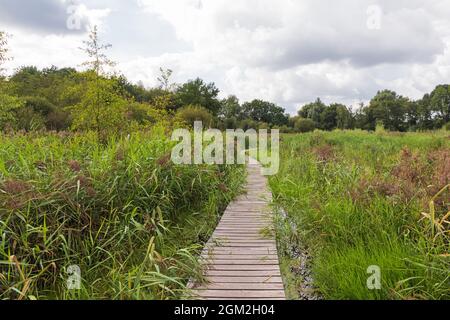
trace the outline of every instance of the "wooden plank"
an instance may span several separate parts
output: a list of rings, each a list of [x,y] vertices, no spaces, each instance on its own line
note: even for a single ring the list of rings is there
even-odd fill
[[[244,298],[248,299],[261,298],[268,298],[266,299],[275,298],[285,298],[285,294],[283,290],[223,290],[193,290],[193,294],[205,298],[228,298],[232,299],[237,298]]]
[[[226,265],[212,264],[214,265],[210,265],[207,267],[211,270],[220,271],[218,270],[225,271],[261,271],[259,270],[268,271],[275,271],[279,270],[279,266],[277,265]]]
[[[204,275],[208,277],[210,276],[231,277],[241,276],[244,274],[249,277],[259,276],[260,277],[281,277],[281,274],[279,270],[249,270],[245,271],[245,273],[239,271],[233,270],[204,270]]]
[[[274,260],[266,259],[242,259],[236,260],[238,259],[218,259],[217,257],[213,257],[215,258],[209,260],[208,263],[214,265],[254,265],[263,266],[267,265],[278,266],[278,259]]]
[[[196,299],[226,300],[235,299],[242,299],[281,300],[285,299],[284,287],[280,272],[276,241],[275,236],[270,234],[266,235],[263,231],[273,229],[273,218],[270,214],[268,203],[272,198],[266,178],[261,175],[261,166],[257,163],[248,167],[248,175],[246,188],[247,193],[240,196],[228,206],[211,238],[206,245],[201,254],[200,261],[203,265],[203,273],[207,281],[201,284],[192,283],[189,285],[196,287],[192,292]]]
[[[283,284],[282,278],[280,277],[246,277],[242,276],[238,277],[228,277],[212,276],[207,278],[207,282],[208,281],[212,283],[266,283],[278,283]]]
[[[212,259],[221,260],[234,260],[236,259],[241,261],[246,260],[264,260],[262,261],[270,260],[274,260],[278,261],[278,256],[276,255],[260,255],[262,254],[255,255],[247,254],[243,254],[239,256],[235,254],[234,255],[228,254],[230,255],[219,255],[216,254],[212,255],[206,255],[202,256],[203,259],[207,259],[214,260]]]
[[[204,286],[192,288],[197,291],[206,290],[260,290],[264,291],[279,290],[284,290],[284,285],[281,283],[209,283]]]

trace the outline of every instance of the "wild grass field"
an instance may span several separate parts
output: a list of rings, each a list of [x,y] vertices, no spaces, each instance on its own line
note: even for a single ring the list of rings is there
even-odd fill
[[[110,138],[107,143],[99,143],[94,133],[37,133],[0,135],[0,299],[176,299],[182,296],[188,279],[199,274],[197,255],[215,227],[222,211],[238,191],[245,176],[241,166],[175,166],[170,160],[170,153],[173,146],[160,126],[144,132],[134,133],[127,138]],[[81,273],[81,290],[67,290],[68,268],[72,265],[79,266]]]
[[[324,299],[450,299],[450,258],[449,254],[450,238],[449,219],[450,199],[450,138],[445,131],[433,133],[389,133],[382,131],[375,133],[356,131],[336,131],[283,136],[280,173],[270,179],[276,205],[286,212],[285,220],[281,215],[277,218],[277,232],[283,272],[289,298],[294,299],[301,298],[309,288],[304,288],[305,266],[309,267],[316,293]],[[366,283],[369,276],[367,270],[372,264],[381,268],[381,290],[369,290]]]

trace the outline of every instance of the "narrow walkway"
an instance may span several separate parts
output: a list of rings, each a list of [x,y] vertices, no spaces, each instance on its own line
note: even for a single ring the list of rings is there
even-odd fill
[[[206,284],[200,285],[191,284],[193,299],[212,300],[285,300],[285,293],[280,271],[275,237],[273,230],[273,222],[268,205],[272,196],[268,188],[266,177],[262,176],[260,172],[261,166],[255,161],[251,161],[248,165],[248,176],[246,188],[246,194],[241,196],[229,205],[212,237],[206,245],[202,254],[206,280]]]

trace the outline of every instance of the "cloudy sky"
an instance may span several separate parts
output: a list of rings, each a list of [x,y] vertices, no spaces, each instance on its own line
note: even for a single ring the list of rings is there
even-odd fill
[[[116,69],[135,82],[141,81],[148,86],[156,85],[159,67],[171,68],[174,72],[174,82],[182,82],[197,77],[214,82],[222,90],[221,95],[235,94],[243,101],[260,98],[279,103],[292,114],[303,104],[320,97],[327,102],[342,102],[350,105],[370,99],[378,90],[388,88],[413,98],[419,98],[438,84],[450,82],[450,0],[243,0],[237,1],[219,0],[0,0],[0,29],[12,34],[10,46],[14,60],[8,63],[9,72],[22,65],[51,66],[78,66],[85,58],[79,48],[92,25],[99,25],[102,40],[113,45],[109,55],[118,63]]]

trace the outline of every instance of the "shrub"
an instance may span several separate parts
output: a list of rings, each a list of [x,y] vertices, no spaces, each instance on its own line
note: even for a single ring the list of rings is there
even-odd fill
[[[316,129],[316,125],[315,122],[310,119],[299,118],[295,123],[295,128],[298,132],[305,133],[314,131]]]
[[[0,93],[0,130],[11,129],[15,128],[17,118],[15,113],[23,106],[23,101],[19,98]]]
[[[450,122],[448,123],[444,126],[444,127],[446,131],[450,131]]]
[[[48,116],[48,115],[56,110],[56,107],[45,98],[39,97],[26,97],[24,98],[25,104],[25,108],[28,108],[33,110],[34,112],[43,116]]]
[[[177,113],[177,117],[181,119],[182,121],[191,126],[193,126],[195,121],[202,121],[204,127],[207,127],[212,125],[213,120],[213,116],[207,109],[200,106],[190,105],[180,109]]]

